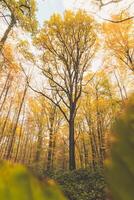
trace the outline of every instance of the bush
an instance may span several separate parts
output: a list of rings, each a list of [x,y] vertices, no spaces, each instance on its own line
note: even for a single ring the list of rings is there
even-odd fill
[[[79,169],[81,170],[69,171],[60,171],[47,174],[49,177],[57,181],[61,187],[62,190],[66,196],[70,200],[104,200],[105,198],[105,184],[104,179],[103,172],[100,171],[92,172],[90,170],[86,169]]]

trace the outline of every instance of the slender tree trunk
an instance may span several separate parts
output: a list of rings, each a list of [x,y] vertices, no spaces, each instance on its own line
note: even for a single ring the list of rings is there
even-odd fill
[[[53,143],[52,156],[52,160],[51,164],[52,170],[54,169],[54,165],[55,155],[56,141],[56,137],[52,136],[55,137],[53,139]]]
[[[24,140],[25,140],[22,152],[22,156],[21,163],[24,164],[25,162],[26,155],[27,151],[28,142],[29,138],[29,133],[27,132],[26,136]]]
[[[98,90],[96,87],[96,110],[97,124],[97,130],[98,138],[99,152],[99,163],[101,167],[103,167],[104,161],[104,157],[103,153],[104,155],[103,146],[103,134],[104,134],[102,130],[101,123],[101,113],[99,109],[99,97]]]
[[[83,152],[81,150],[81,143],[77,144],[76,142],[76,147],[79,155],[80,167],[80,168],[84,168],[83,163],[84,163],[83,160]]]
[[[25,156],[25,161],[24,159],[25,162],[23,163],[27,163],[29,166],[34,160],[32,159],[36,156],[34,154],[34,150],[33,146],[34,148],[33,139],[34,138],[30,139],[29,144],[29,146],[27,142],[27,144],[29,148],[28,148],[26,153]]]
[[[49,119],[50,123],[49,130],[49,141],[48,150],[47,165],[47,170],[51,170],[52,166],[52,162],[53,148],[53,141],[54,127],[54,123],[55,117],[56,107],[54,106],[50,112],[50,116]]]
[[[88,153],[85,142],[84,134],[82,132],[83,137],[82,135],[82,140],[84,153],[84,163],[85,169],[88,165]]]
[[[3,148],[4,150],[2,154],[2,158],[5,159],[6,159],[7,155],[8,147],[10,143],[11,137],[12,132],[11,132],[13,128],[13,125],[14,121],[16,118],[17,111],[15,109],[14,115],[12,119],[11,125],[9,130],[8,128],[8,135],[6,140],[5,145]]]
[[[4,97],[2,103],[0,107],[0,114],[2,111],[3,107],[5,103],[9,92],[10,86],[9,84],[6,89]]]
[[[19,111],[18,112],[16,121],[12,131],[11,141],[10,141],[7,152],[7,156],[6,159],[12,158],[11,157],[11,156],[13,149],[13,145],[16,131],[18,124],[19,119],[21,112],[23,104],[25,99],[26,93],[28,88],[26,84],[24,91],[22,99],[19,107]]]
[[[3,94],[7,86],[10,76],[10,72],[9,72],[6,79],[4,86],[0,94],[0,101],[1,99]]]
[[[22,163],[23,163],[23,159],[24,155],[25,152],[27,147],[26,144],[26,140],[27,134],[25,134],[27,133],[23,134],[21,138],[21,142],[20,146],[19,155],[17,159],[17,162]]]
[[[37,146],[37,148],[35,158],[35,162],[38,164],[40,160],[42,147],[42,128],[41,128],[38,133]]]
[[[118,77],[115,71],[114,70],[114,75],[116,79],[119,90],[121,98],[121,99],[124,105],[124,98],[121,85],[120,84]]]
[[[66,153],[65,148],[65,144],[66,146],[65,141],[62,142],[64,142],[63,149],[63,156],[62,165],[62,169],[65,170],[66,168],[66,162],[65,151]]]
[[[4,136],[5,128],[6,130],[7,121],[8,121],[11,110],[12,105],[13,101],[13,100],[12,98],[9,106],[8,112],[5,119],[1,130],[0,142],[0,144]]]
[[[52,155],[53,141],[53,131],[51,126],[49,134],[49,141],[48,152],[47,165],[47,170],[50,170],[51,168],[51,166],[52,162],[51,164],[52,160]]]
[[[92,155],[92,159],[93,169],[95,169],[98,162],[97,162],[99,158],[99,153],[97,145],[98,145],[96,139],[94,131],[95,131],[93,127],[91,129],[91,137],[90,135],[91,139]]]
[[[22,121],[20,130],[18,138],[18,142],[16,150],[16,152],[14,160],[16,163],[18,156],[19,151],[20,147],[21,141],[22,136],[21,138],[23,132],[23,128],[25,116],[25,106],[24,109]]]

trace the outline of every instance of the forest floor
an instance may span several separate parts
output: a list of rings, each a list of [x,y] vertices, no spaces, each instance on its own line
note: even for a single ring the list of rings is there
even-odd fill
[[[49,172],[47,171],[43,172],[40,178],[44,180],[44,179],[49,178],[55,180],[56,183],[58,183],[60,188],[68,199],[71,200],[105,200],[106,198],[106,185],[105,183],[103,170],[100,170],[92,171],[89,169],[78,169],[80,170],[68,171],[57,171]]]

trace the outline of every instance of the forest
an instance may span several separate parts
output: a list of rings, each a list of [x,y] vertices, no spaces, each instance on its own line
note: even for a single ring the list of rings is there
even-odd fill
[[[72,1],[73,7],[65,7],[64,12],[59,12],[60,7],[64,0],[59,1],[49,0],[0,0],[0,115],[0,200],[96,200],[134,200],[134,194],[134,123],[134,27],[134,2],[130,0],[65,0],[65,4]],[[59,7],[58,12],[51,12],[49,17],[44,18],[43,4],[47,8],[48,2]]]

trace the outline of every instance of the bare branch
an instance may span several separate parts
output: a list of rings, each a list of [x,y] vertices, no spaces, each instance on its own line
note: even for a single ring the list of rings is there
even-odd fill
[[[108,21],[112,23],[120,23],[130,20],[134,19],[134,16],[132,16],[127,18],[119,20],[114,20],[103,18],[102,17],[100,18],[106,21]]]

